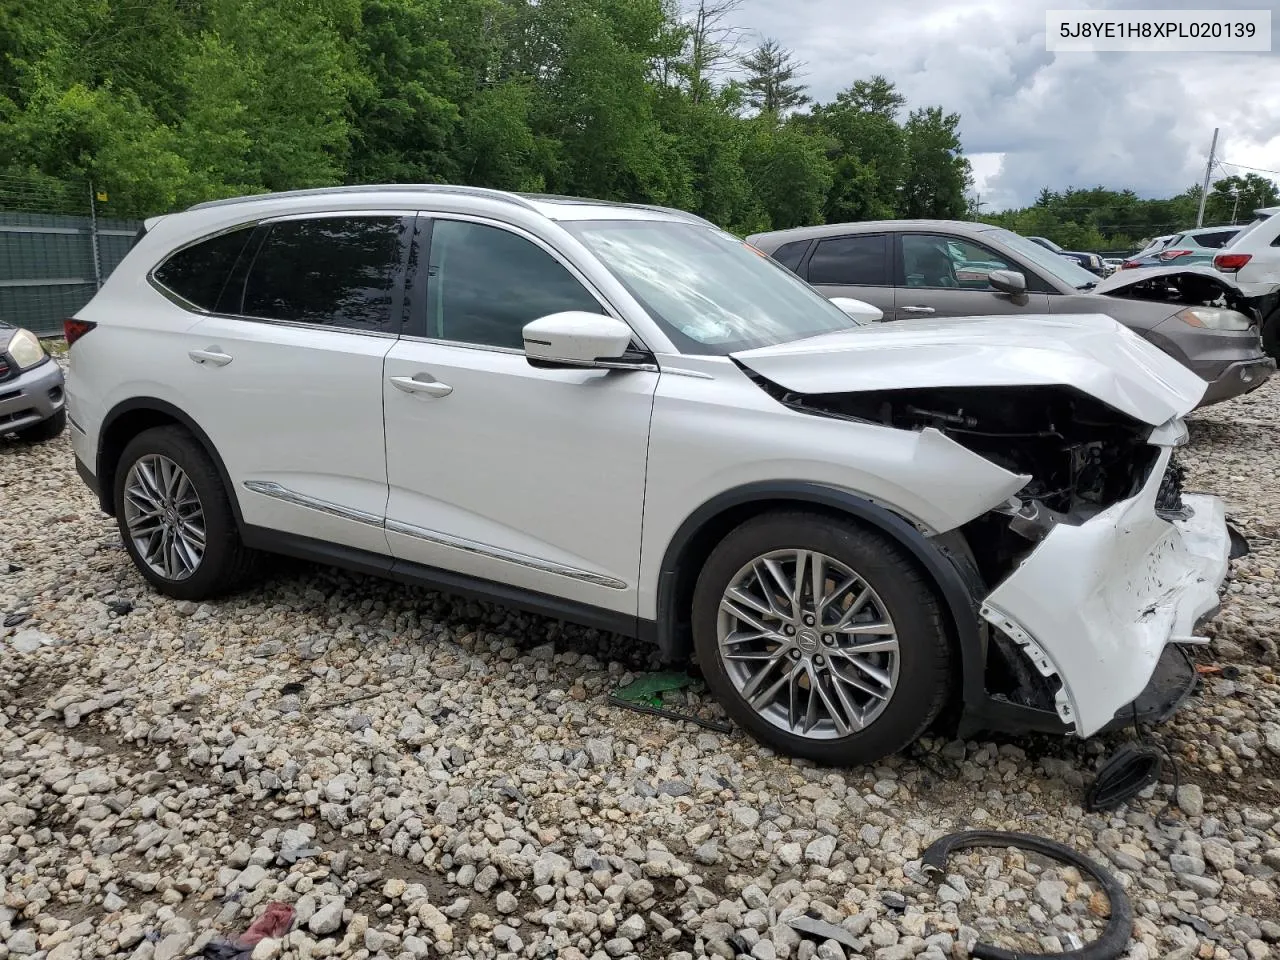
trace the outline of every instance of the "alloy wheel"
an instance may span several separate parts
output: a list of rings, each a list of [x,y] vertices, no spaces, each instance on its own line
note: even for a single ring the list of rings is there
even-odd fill
[[[204,556],[206,540],[205,516],[200,499],[186,472],[170,458],[157,454],[146,454],[134,462],[125,478],[124,501],[125,525],[137,553],[154,573],[171,581],[184,581],[196,572]]]
[[[818,551],[787,550],[770,552],[752,560],[737,572],[722,595],[717,623],[718,648],[723,667],[737,691],[764,720],[788,733],[814,739],[832,739],[851,735],[870,725],[884,711],[898,683],[899,639],[885,604],[867,581],[847,565]]]

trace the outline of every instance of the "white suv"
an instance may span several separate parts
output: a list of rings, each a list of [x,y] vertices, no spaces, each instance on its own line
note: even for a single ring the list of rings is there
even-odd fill
[[[90,304],[68,325],[70,418],[79,471],[118,526],[141,575],[169,596],[201,600],[244,583],[262,553],[283,553],[484,597],[652,641],[672,660],[694,653],[713,691],[736,721],[776,749],[827,762],[868,762],[907,745],[950,707],[961,728],[1093,733],[1116,720],[1169,708],[1195,680],[1179,646],[1216,602],[1231,540],[1218,499],[1182,495],[1171,457],[1205,381],[1106,317],[990,318],[860,325],[785,269],[709,223],[679,211],[452,187],[401,186],[307,191],[211,203],[155,220]]]
[[[1240,231],[1214,258],[1214,267],[1233,278],[1245,296],[1257,299],[1262,320],[1261,333],[1264,348],[1271,357],[1280,360],[1280,206],[1256,210],[1254,220]]]

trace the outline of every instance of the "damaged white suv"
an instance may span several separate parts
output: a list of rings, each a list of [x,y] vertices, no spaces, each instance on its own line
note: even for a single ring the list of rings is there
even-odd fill
[[[1217,498],[1183,495],[1171,458],[1206,382],[1110,319],[1101,316],[977,319],[862,326],[786,270],[711,224],[679,211],[450,187],[400,186],[307,191],[211,203],[155,220],[90,304],[68,323],[70,424],[80,473],[118,523],[128,552],[145,578],[173,598],[204,599],[244,583],[266,553],[288,554],[504,602],[656,642],[670,659],[694,653],[714,693],[735,720],[776,750],[837,764],[869,762],[906,746],[937,720],[973,729],[1049,730],[1089,736],[1117,719],[1173,708],[1194,680],[1178,645],[1190,643],[1227,570],[1231,539]]]

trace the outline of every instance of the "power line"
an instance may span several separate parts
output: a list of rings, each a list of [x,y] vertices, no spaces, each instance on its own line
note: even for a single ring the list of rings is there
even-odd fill
[[[1225,163],[1230,166],[1255,172],[1271,174],[1276,176],[1280,176],[1280,171],[1254,167],[1248,165],[1240,164],[1229,161],[1220,161],[1220,163]]]

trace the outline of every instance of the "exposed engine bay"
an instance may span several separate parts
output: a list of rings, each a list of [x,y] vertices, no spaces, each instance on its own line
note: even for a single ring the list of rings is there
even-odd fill
[[[1121,281],[1129,279],[1123,271],[1096,290],[1109,296],[1190,306],[1216,307],[1234,310],[1261,321],[1259,298],[1247,296],[1230,280],[1210,268],[1199,270],[1185,268],[1177,271],[1171,269],[1142,276],[1134,282],[1121,285]],[[1135,273],[1148,274],[1144,269]]]

